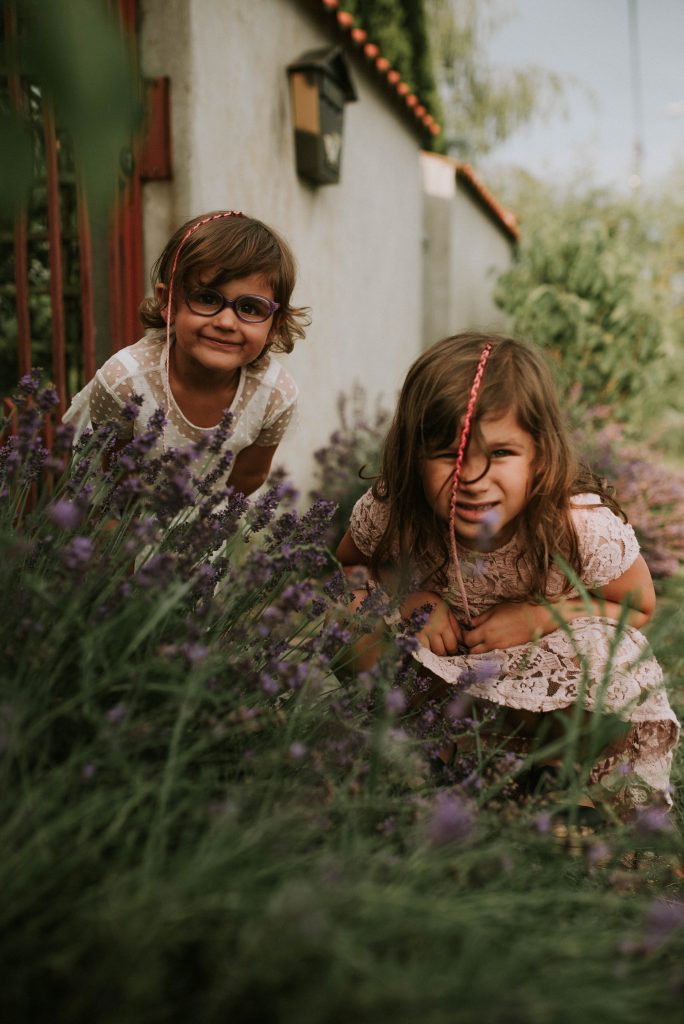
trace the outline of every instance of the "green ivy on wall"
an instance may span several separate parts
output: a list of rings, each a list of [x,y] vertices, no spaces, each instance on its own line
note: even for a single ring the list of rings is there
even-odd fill
[[[341,7],[353,15],[355,24],[366,31],[369,41],[378,45],[382,53],[390,62],[438,122],[442,121],[441,107],[436,88],[428,32],[424,0],[343,0]],[[433,147],[439,144],[439,137],[431,142]]]

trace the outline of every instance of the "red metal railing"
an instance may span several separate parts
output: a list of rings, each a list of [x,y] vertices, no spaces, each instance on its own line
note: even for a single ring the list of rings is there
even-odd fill
[[[49,274],[51,325],[52,377],[60,399],[59,412],[64,413],[66,406],[66,379],[62,255],[62,245],[56,129],[51,105],[44,101],[43,108],[45,164],[47,183],[47,223],[49,250]]]
[[[29,371],[31,366],[30,324],[29,306],[27,224],[26,211],[22,210],[17,215],[15,220],[13,249],[14,259],[15,292],[19,375],[21,376]],[[8,56],[8,90],[11,106],[16,111],[21,111],[23,107],[20,79],[15,69],[17,65],[15,55],[17,34],[16,29],[16,12],[12,4],[7,3],[5,7],[5,38]]]
[[[39,169],[44,163],[44,175],[37,173],[33,197],[16,218],[12,244],[13,280],[2,289],[5,296],[13,292],[16,327],[16,361],[5,359],[0,395],[12,391],[17,381],[6,379],[14,367],[21,377],[38,361],[58,389],[60,415],[71,400],[69,395],[93,376],[99,358],[135,341],[140,334],[137,311],[143,295],[141,183],[135,142],[131,142],[130,174],[122,178],[111,219],[108,244],[100,231],[93,236],[85,198],[76,169],[68,165],[69,146],[39,88],[22,74],[15,59],[19,29],[12,3],[4,3],[4,40],[8,55],[6,87],[9,102],[32,128]],[[137,46],[136,22],[138,0],[111,0],[134,52]],[[94,260],[108,267],[108,296],[99,295],[94,285]],[[96,350],[96,323],[108,342]],[[109,309],[109,331],[105,326]]]

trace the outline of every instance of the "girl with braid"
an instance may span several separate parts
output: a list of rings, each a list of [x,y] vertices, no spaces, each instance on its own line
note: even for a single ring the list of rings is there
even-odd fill
[[[670,805],[669,772],[679,726],[665,693],[661,671],[641,631],[656,607],[654,587],[631,525],[597,478],[579,463],[569,441],[551,374],[539,350],[508,337],[467,333],[445,339],[428,350],[410,367],[384,447],[378,478],[357,503],[337,553],[343,567],[366,566],[370,586],[396,591],[403,620],[426,604],[431,611],[418,636],[417,667],[443,695],[457,690],[478,708],[500,711],[507,731],[521,737],[558,734],[565,714],[581,699],[587,716],[609,711],[625,721],[623,735],[601,752],[591,770],[591,782],[631,805],[658,799]],[[357,670],[367,669],[377,661],[380,631],[386,635],[392,627],[384,626],[357,648]],[[355,594],[355,607],[366,597],[366,591]]]

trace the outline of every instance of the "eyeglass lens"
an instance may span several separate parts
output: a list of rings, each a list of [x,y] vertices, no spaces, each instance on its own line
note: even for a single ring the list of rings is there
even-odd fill
[[[199,288],[188,293],[186,297],[188,304],[192,311],[200,315],[214,315],[220,311],[227,305],[231,306],[239,319],[248,322],[263,322],[272,314],[272,304],[262,296],[246,295],[239,296],[234,300],[226,300],[221,293],[209,288]]]

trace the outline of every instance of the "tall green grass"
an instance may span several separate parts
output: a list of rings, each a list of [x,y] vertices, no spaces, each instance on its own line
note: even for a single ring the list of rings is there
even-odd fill
[[[330,510],[299,518],[282,500],[284,489],[230,519],[199,501],[197,518],[183,521],[158,505],[180,467],[159,465],[153,481],[91,467],[94,491],[74,490],[73,471],[36,457],[36,432],[5,449],[0,571],[5,600],[0,708],[0,943],[2,1019],[20,1022],[293,1022],[546,1022],[680,1020],[683,993],[682,808],[678,797],[670,828],[658,819],[587,834],[552,829],[541,799],[516,800],[479,765],[481,785],[446,787],[433,774],[423,741],[386,698],[398,668],[391,660],[382,672],[341,684],[330,661],[364,623],[340,622],[333,588],[324,589],[333,566],[318,539]],[[652,634],[656,650],[677,687],[683,661],[680,582],[673,580]]]

